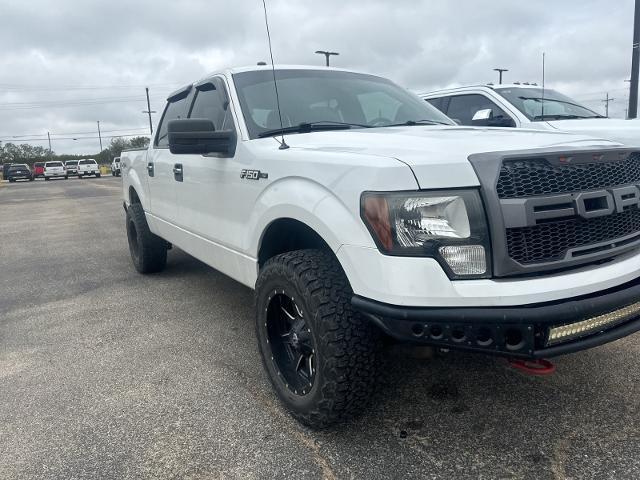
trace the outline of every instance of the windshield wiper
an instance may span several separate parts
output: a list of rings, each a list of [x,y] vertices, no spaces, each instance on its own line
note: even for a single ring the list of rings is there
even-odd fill
[[[428,120],[424,119],[422,120],[409,120],[405,122],[376,126],[379,127],[385,127],[406,126],[430,125],[441,125],[454,126],[448,123],[434,120]]]
[[[537,120],[556,119],[556,120],[563,119],[570,119],[591,118],[595,118],[593,117],[585,117],[572,114],[543,114],[545,115],[541,115],[535,116],[533,120]]]
[[[354,128],[371,128],[371,126],[362,124],[342,122],[332,121],[317,121],[313,122],[304,122],[294,126],[272,129],[261,132],[258,136],[260,138],[290,133],[309,133],[313,131],[332,130],[342,130]]]

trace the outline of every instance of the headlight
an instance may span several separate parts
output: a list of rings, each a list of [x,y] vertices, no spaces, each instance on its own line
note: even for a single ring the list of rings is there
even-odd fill
[[[428,256],[439,260],[451,278],[485,278],[490,276],[489,239],[485,215],[478,190],[450,190],[444,191],[380,193],[376,192],[365,192],[362,196],[362,217],[380,250],[387,255],[412,256]]]

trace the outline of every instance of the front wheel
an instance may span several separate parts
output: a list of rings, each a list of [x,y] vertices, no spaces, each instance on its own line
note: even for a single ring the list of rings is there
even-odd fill
[[[126,218],[126,226],[128,242],[132,261],[137,271],[144,274],[149,273],[154,273],[162,271],[166,267],[168,245],[166,241],[152,233],[149,228],[146,219],[143,208],[140,204],[133,204],[127,209]]]
[[[279,255],[269,260],[261,270],[256,285],[256,328],[259,347],[266,371],[279,398],[296,419],[312,428],[322,428],[360,413],[368,403],[375,385],[377,357],[378,331],[351,306],[352,290],[341,267],[333,255],[317,250],[300,250]]]

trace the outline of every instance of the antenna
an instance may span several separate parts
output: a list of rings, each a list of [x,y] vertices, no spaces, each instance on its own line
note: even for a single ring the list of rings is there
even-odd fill
[[[284,134],[284,129],[283,125],[281,109],[280,107],[278,90],[274,64],[270,34],[268,22],[266,3],[265,0],[262,0],[264,11],[265,22],[268,39],[273,78],[275,90],[277,106],[282,137],[279,149],[283,150],[289,148],[285,141]]]
[[[544,120],[544,109],[545,87],[545,52],[543,52],[542,55],[542,90],[541,109],[542,107],[541,114],[542,120]]]

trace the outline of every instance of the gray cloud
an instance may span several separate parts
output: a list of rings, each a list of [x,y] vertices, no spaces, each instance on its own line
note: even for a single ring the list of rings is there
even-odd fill
[[[547,83],[601,111],[605,91],[617,99],[611,105],[612,116],[624,115],[632,31],[633,1],[578,0],[524,2],[459,0],[455,2],[443,0],[350,1],[326,0],[322,2],[268,0],[275,58],[278,63],[321,65],[322,59],[313,53],[316,49],[333,49],[342,54],[331,61],[337,66],[384,75],[409,88],[423,91],[447,86],[488,82],[497,79],[493,67],[509,68],[506,80],[541,81],[541,52],[547,53]],[[161,111],[165,96],[173,89],[217,69],[268,60],[261,1],[192,0],[173,2],[77,1],[63,0],[53,3],[42,0],[23,2],[4,0],[0,24],[0,141],[18,141],[6,135],[82,132],[93,130],[98,119],[104,131],[146,127],[144,85],[150,85],[154,110]],[[54,149],[58,152],[97,152],[97,140],[57,140],[54,134]],[[76,103],[82,101],[86,104],[60,107],[47,102]],[[44,108],[24,108],[33,104]]]

